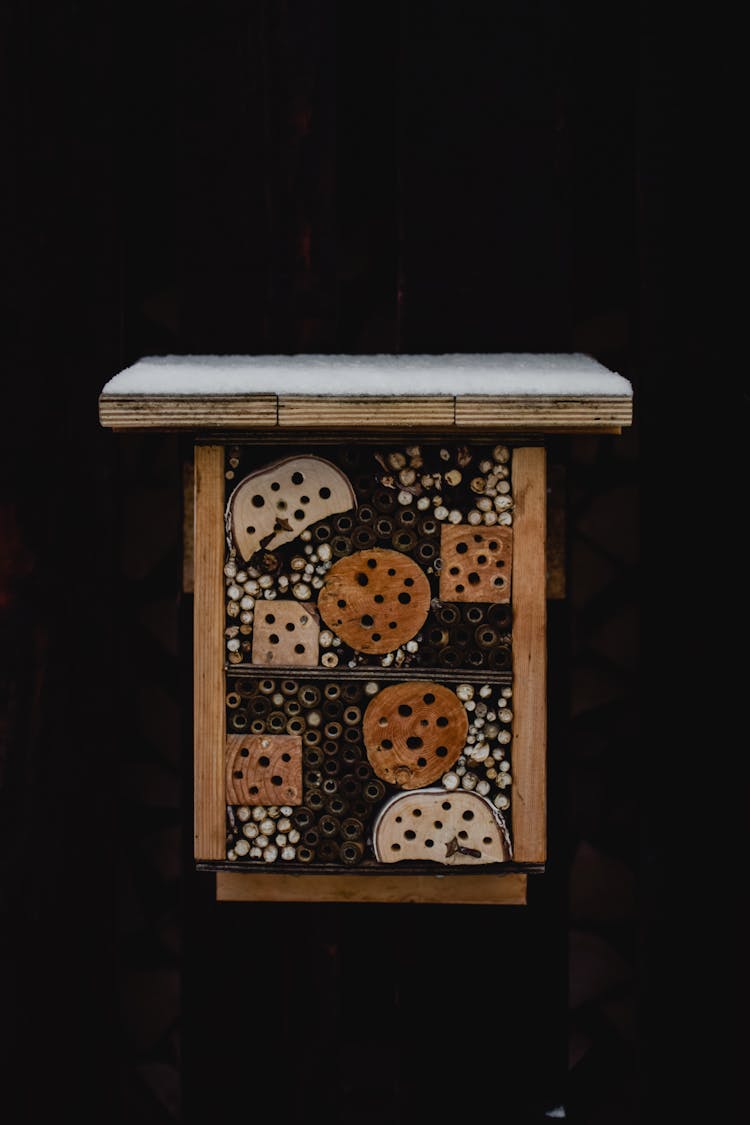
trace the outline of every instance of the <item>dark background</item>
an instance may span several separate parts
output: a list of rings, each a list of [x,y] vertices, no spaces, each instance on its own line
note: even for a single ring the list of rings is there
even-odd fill
[[[703,189],[723,175],[707,73],[679,80],[686,17],[652,5],[540,2],[372,4],[327,0],[135,4],[61,1],[3,5],[1,82],[3,379],[0,493],[0,682],[3,700],[0,770],[0,1019],[6,1042],[0,1111],[15,1125],[58,1119],[149,1125],[243,1119],[340,1122],[541,1121],[545,1110],[565,1103],[569,1120],[594,1125],[673,1120],[706,1089],[713,1114],[728,1103],[741,1036],[716,1012],[741,1001],[747,973],[727,970],[743,936],[725,872],[741,859],[732,837],[734,773],[728,783],[722,755],[743,756],[742,729],[721,726],[734,679],[725,660],[717,677],[710,654],[710,619],[726,610],[707,582],[708,555],[734,560],[723,453],[741,448],[739,398],[727,400],[719,336],[705,331],[718,276],[695,265],[723,228]],[[549,452],[566,482],[568,597],[550,604],[550,863],[525,908],[214,904],[210,877],[191,870],[191,598],[181,592],[182,479],[190,442],[172,435],[115,435],[98,427],[97,396],[106,379],[142,355],[166,353],[518,351],[585,351],[633,381],[637,422],[620,437],[556,438]],[[675,185],[666,172],[678,121],[688,129]],[[706,863],[707,840],[718,841],[719,863]]]

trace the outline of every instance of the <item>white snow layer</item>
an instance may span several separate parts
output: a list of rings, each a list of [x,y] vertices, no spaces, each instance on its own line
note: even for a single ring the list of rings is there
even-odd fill
[[[187,355],[144,357],[109,380],[101,392],[106,395],[179,396],[282,394],[287,395],[481,395],[506,396],[544,395],[558,397],[631,396],[631,382],[586,355],[578,353],[500,353],[490,354],[398,355]]]

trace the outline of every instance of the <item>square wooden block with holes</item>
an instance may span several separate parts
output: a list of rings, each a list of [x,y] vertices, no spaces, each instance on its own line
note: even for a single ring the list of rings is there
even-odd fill
[[[470,602],[509,603],[511,596],[511,581],[513,532],[511,527],[494,526],[486,528],[465,524],[450,524],[441,527],[441,544],[440,599],[447,602]]]
[[[319,620],[317,612],[310,604],[297,601],[276,599],[260,605],[255,617],[252,646],[252,663],[256,665],[313,667],[317,665],[319,656]]]
[[[260,806],[299,805],[302,799],[302,745],[300,737],[289,735],[228,735],[226,745],[226,802],[231,805]]]

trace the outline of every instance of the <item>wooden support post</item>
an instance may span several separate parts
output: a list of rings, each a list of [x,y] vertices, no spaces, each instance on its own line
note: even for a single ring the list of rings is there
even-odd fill
[[[224,665],[224,640],[223,631],[224,597],[223,565],[224,561],[224,451],[221,445],[208,445],[195,447],[195,574],[194,619],[194,781],[195,788],[194,845],[195,858],[201,860],[219,860],[225,858],[225,737],[223,669]]]
[[[512,593],[513,615],[513,716],[512,768],[513,778],[512,819],[515,862],[540,863],[546,859],[546,550],[546,491],[545,450],[541,447],[520,447],[513,452],[512,473],[514,504],[513,589]]]

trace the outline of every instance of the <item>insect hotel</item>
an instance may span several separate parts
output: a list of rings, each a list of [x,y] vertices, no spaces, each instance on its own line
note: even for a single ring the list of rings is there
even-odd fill
[[[199,870],[213,872],[218,899],[525,903],[527,877],[543,871],[546,857],[546,438],[560,433],[617,433],[632,420],[630,382],[584,355],[166,357],[143,359],[107,382],[100,397],[100,423],[115,430],[181,430],[194,436],[194,855]]]

